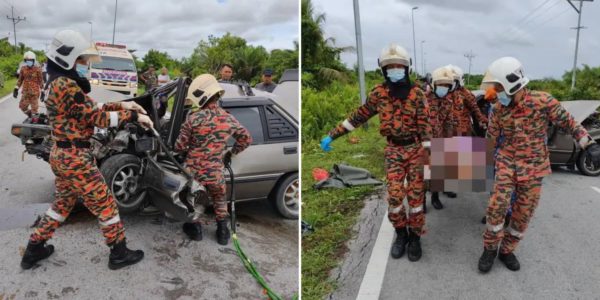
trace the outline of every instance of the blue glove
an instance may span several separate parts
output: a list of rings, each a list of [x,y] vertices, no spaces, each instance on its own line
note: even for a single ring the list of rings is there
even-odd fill
[[[321,140],[320,145],[321,149],[326,152],[332,151],[330,150],[332,149],[331,145],[330,145],[333,140],[330,136],[327,136]]]

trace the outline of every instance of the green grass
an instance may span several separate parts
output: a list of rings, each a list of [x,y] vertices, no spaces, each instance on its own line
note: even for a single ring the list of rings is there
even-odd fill
[[[0,98],[1,98],[7,95],[12,94],[14,88],[16,84],[17,80],[16,78],[10,78],[4,82],[4,87],[2,88],[0,88]]]
[[[340,138],[332,143],[333,150],[327,154],[319,148],[318,142],[313,140],[303,143],[302,149],[302,219],[310,224],[315,228],[315,232],[302,239],[302,299],[322,299],[336,289],[336,283],[329,278],[330,271],[338,265],[343,254],[347,251],[346,243],[352,236],[352,229],[361,210],[364,205],[363,200],[366,196],[373,193],[377,187],[372,186],[358,187],[343,189],[328,189],[317,191],[311,187],[316,183],[312,176],[312,168],[323,168],[329,171],[334,163],[344,162],[353,166],[365,168],[382,181],[385,177],[383,153],[385,142],[378,132],[378,123],[371,121],[368,130],[358,129],[351,134]],[[353,145],[347,141],[351,137],[356,137],[360,139],[359,143]]]

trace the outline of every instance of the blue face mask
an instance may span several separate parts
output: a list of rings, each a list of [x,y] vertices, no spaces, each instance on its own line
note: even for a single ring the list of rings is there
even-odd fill
[[[438,98],[442,98],[446,96],[448,94],[449,88],[450,87],[441,86],[437,86],[435,89],[435,93]]]
[[[88,70],[88,69],[87,65],[76,64],[76,70],[79,76],[83,78],[86,77]]]
[[[25,61],[26,66],[31,67],[34,65],[34,61],[28,60],[29,61]]]
[[[404,79],[405,77],[405,70],[402,68],[395,68],[387,70],[387,75],[390,81],[394,83],[396,83]]]
[[[511,103],[512,99],[511,97],[507,95],[505,91],[503,91],[498,93],[497,92],[497,97],[499,101],[503,106],[507,106]]]

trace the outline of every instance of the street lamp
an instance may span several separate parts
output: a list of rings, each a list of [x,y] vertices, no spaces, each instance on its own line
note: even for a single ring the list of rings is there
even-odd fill
[[[413,41],[414,59],[415,73],[417,73],[418,75],[417,69],[417,65],[416,46],[415,30],[414,17],[414,12],[417,8],[418,10],[418,6],[414,6],[416,7],[412,7],[411,13],[412,17],[412,21],[413,37]]]
[[[422,40],[421,43],[421,51],[422,67],[422,72],[424,76],[426,73],[425,67],[424,50],[424,46],[425,40]]]
[[[92,21],[88,21],[88,24],[90,24],[90,41],[94,40],[93,39],[93,23]]]

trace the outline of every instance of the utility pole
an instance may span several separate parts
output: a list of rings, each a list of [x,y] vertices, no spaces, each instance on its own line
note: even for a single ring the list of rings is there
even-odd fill
[[[414,16],[414,12],[417,8],[418,10],[418,6],[414,6],[411,11],[412,15],[411,20],[412,18],[413,39],[413,43],[414,57],[414,63],[415,73],[418,74],[417,69],[417,64],[416,45],[415,31]]]
[[[357,55],[359,82],[361,104],[365,104],[366,100],[365,78],[364,73],[364,68],[362,50],[362,41],[361,32],[360,17],[359,0],[353,0],[354,12],[355,29],[356,39]]]
[[[469,60],[468,72],[467,81],[466,85],[467,84],[468,85],[469,83],[471,71],[472,61],[473,58],[477,56],[473,54],[472,50],[470,50],[470,52],[463,55]]]
[[[422,40],[421,43],[421,53],[422,65],[422,69],[423,77],[426,73],[425,65],[424,52],[424,46],[425,40]]]
[[[19,51],[18,47],[17,42],[16,28],[16,24],[20,22],[21,21],[25,21],[26,19],[26,17],[21,18],[20,16],[15,17],[14,14],[14,6],[11,5],[11,15],[13,16],[9,17],[7,14],[7,19],[11,20],[13,24],[14,40],[15,48],[15,52],[19,53],[17,52]]]
[[[114,18],[113,31],[112,44],[116,43],[115,42],[115,36],[116,24],[117,12],[118,0],[115,0],[115,9]]]
[[[583,4],[584,1],[593,2],[593,0],[567,0],[569,3],[575,10],[578,14],[578,23],[577,27],[571,28],[577,30],[576,37],[576,41],[574,59],[572,73],[572,77],[571,90],[575,89],[576,76],[577,66],[577,61],[579,44],[580,30],[581,29],[586,28],[581,26],[581,16],[582,12]],[[579,9],[577,9],[573,3],[570,1],[579,1]]]
[[[90,41],[93,41],[93,23],[92,21],[88,21],[88,22],[90,25]]]

